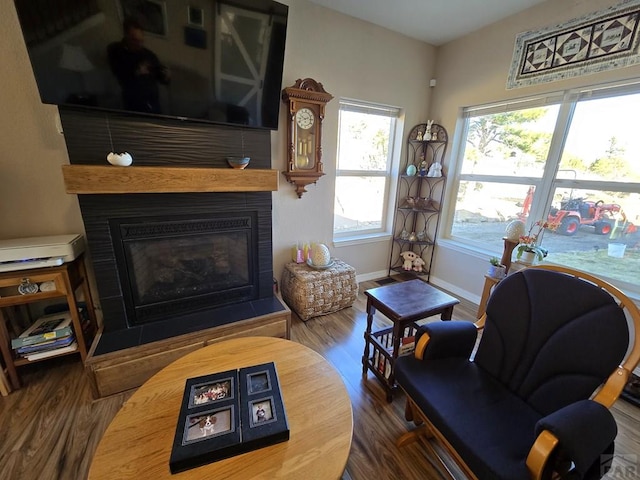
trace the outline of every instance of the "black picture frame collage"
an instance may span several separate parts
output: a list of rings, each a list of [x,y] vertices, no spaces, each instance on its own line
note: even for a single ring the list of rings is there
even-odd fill
[[[263,364],[187,379],[170,459],[170,470],[172,474],[270,445],[289,440],[289,429],[275,364],[271,362]]]

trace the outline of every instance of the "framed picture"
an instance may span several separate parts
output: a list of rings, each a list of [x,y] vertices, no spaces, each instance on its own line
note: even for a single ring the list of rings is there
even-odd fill
[[[187,416],[183,438],[183,445],[208,439],[212,437],[226,434],[234,431],[234,421],[233,423],[234,409],[232,405],[221,409],[209,411]]]
[[[184,40],[186,45],[197,48],[203,49],[207,49],[207,34],[206,30],[188,26],[184,26]]]
[[[240,412],[241,418],[243,441],[243,447],[255,449],[283,441],[289,440],[289,429],[275,364],[272,362],[265,364],[240,369],[240,396],[242,407]]]
[[[238,370],[232,370],[204,376],[187,379],[169,463],[171,472],[175,473],[235,455],[240,453],[241,439],[238,386]]]
[[[289,440],[289,430],[275,364],[271,363],[264,364],[187,379],[169,463],[171,473],[176,473],[273,444]]]
[[[268,370],[263,371],[247,375],[247,388],[249,394],[254,394],[271,390],[271,382]]]
[[[235,390],[234,380],[233,376],[219,381],[193,385],[189,401],[189,406],[192,407],[227,399],[229,398],[233,398]]]
[[[273,397],[268,397],[251,402],[250,406],[251,412],[251,427],[260,426],[277,420],[274,414],[273,401]]]
[[[204,12],[202,8],[191,6],[187,6],[188,10],[187,14],[188,18],[188,24],[192,26],[204,27]]]
[[[123,19],[130,17],[136,18],[140,23],[144,31],[159,36],[166,36],[168,31],[167,20],[166,5],[164,1],[158,0],[120,0],[120,5]]]

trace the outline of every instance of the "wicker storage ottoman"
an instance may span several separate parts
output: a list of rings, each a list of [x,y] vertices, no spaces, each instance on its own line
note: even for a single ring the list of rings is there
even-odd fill
[[[289,263],[285,266],[282,278],[281,287],[283,299],[298,315],[304,321],[313,317],[332,313],[352,305],[357,297],[358,287],[355,277],[356,273],[353,267],[335,258],[333,265],[327,269],[321,270],[315,269],[305,264]]]

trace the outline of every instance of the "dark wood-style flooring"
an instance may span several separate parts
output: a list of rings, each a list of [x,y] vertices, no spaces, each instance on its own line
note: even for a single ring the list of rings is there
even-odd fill
[[[21,368],[23,388],[0,399],[0,480],[84,479],[87,475],[93,454],[106,427],[124,402],[131,396],[131,392],[96,401],[92,398],[79,357],[70,356]],[[348,475],[354,480],[385,479],[439,479],[440,475],[431,463],[424,446],[419,442],[398,450],[394,441],[411,426],[404,421],[404,399],[401,394],[396,395],[392,403],[386,403],[384,392],[371,374],[364,380],[361,373],[361,357],[363,349],[363,333],[366,323],[364,289],[378,286],[371,282],[363,282],[359,297],[354,306],[333,314],[301,322],[294,314],[291,339],[314,349],[330,361],[341,374],[352,401],[354,417],[354,435],[347,469]],[[613,409],[619,428],[614,470],[610,478],[640,479],[639,460],[631,456],[640,453],[640,409],[619,399]],[[474,319],[473,306],[460,305],[454,309],[454,319]],[[375,320],[381,325],[386,323],[382,317]]]

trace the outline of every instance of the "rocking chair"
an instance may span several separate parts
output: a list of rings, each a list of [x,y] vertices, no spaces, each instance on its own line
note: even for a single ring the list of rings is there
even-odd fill
[[[618,427],[608,408],[615,402],[640,359],[640,312],[634,303],[615,287],[589,274],[558,266],[535,266],[510,275],[498,284],[489,300],[485,315],[475,324],[463,321],[435,322],[420,328],[414,355],[399,358],[395,365],[395,378],[407,396],[406,419],[422,426],[402,436],[397,443],[401,446],[414,440],[422,433],[437,439],[468,477],[480,479],[601,478],[610,467]],[[432,452],[436,453],[430,442],[425,442]],[[479,331],[480,340],[474,352]]]

